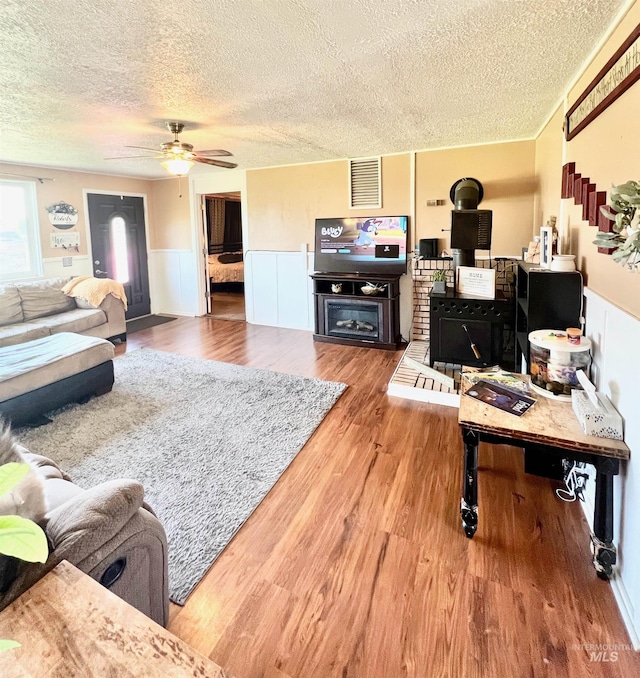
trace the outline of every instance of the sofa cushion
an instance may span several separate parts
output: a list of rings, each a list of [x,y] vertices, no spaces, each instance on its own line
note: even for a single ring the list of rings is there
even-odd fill
[[[71,278],[52,278],[50,279],[28,283],[17,283],[16,286],[21,298],[23,315],[25,320],[29,320],[52,315],[77,308],[75,300],[62,293],[62,288]]]
[[[47,318],[46,323],[51,335],[62,332],[82,333],[90,329],[106,323],[107,319],[105,313],[99,309],[83,310],[75,307],[73,310],[63,312]],[[44,321],[38,319],[31,321],[24,322],[25,326],[44,324]]]
[[[0,326],[0,348],[9,346],[13,346],[22,343],[42,338],[51,335],[47,325],[34,323],[21,323],[13,325]]]
[[[22,322],[24,320],[21,303],[21,299],[16,285],[0,285],[0,326],[8,325]]]
[[[114,346],[109,342],[102,339],[71,333],[57,333],[42,339],[8,348],[0,348],[0,403],[68,377],[77,374],[113,359],[114,355]]]
[[[77,298],[76,296],[75,301],[77,308],[82,309],[93,309],[98,308],[98,307],[83,299]]]

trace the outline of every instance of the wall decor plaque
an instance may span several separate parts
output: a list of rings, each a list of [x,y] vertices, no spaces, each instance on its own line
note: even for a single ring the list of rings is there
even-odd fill
[[[50,223],[56,228],[63,230],[72,228],[78,222],[78,209],[62,200],[47,207],[48,215]]]
[[[640,23],[600,71],[567,113],[565,117],[564,128],[566,139],[570,140],[579,133],[640,78]]]

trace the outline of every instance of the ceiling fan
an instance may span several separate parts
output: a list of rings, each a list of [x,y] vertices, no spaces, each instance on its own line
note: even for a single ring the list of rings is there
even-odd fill
[[[222,156],[232,156],[231,152],[221,149],[194,152],[193,145],[179,141],[179,134],[184,130],[184,124],[179,122],[168,122],[167,127],[174,136],[173,141],[162,143],[159,149],[137,146],[127,146],[125,147],[155,153],[153,156],[144,155],[136,156],[121,156],[117,158],[107,158],[108,160],[115,159],[148,158],[164,159],[161,165],[171,174],[177,176],[183,176],[187,174],[195,162],[231,169],[236,168],[237,164],[214,158]]]

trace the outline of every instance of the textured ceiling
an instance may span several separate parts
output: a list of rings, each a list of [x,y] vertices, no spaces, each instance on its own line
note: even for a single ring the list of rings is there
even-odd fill
[[[0,161],[148,177],[167,176],[157,160],[103,160],[108,157],[132,154],[124,145],[156,146],[172,138],[164,123],[170,119],[187,123],[180,139],[200,149],[228,148],[241,169],[524,138],[535,135],[584,61],[624,4],[624,0],[197,0],[170,2],[163,0],[0,0],[2,63],[0,70]],[[222,171],[210,167],[198,166],[203,171]]]

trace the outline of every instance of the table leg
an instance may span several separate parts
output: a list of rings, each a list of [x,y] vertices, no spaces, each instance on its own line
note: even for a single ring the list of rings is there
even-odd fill
[[[611,458],[600,459],[596,465],[596,482],[594,520],[594,530],[591,538],[594,557],[593,563],[599,577],[606,580],[611,576],[613,566],[617,561],[616,548],[613,544],[613,476],[619,472],[619,460]]]
[[[478,441],[479,443],[478,435],[475,431],[468,429],[463,429],[464,458],[463,479],[463,492],[461,502],[460,514],[462,519],[462,525],[465,533],[468,538],[472,538],[476,532],[478,519],[477,492]]]

